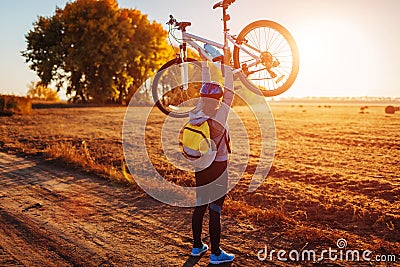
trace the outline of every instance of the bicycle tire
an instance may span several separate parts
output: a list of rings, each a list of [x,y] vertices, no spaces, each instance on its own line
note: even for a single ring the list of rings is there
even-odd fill
[[[152,94],[154,102],[161,112],[169,116],[180,118],[188,117],[190,112],[196,105],[193,103],[188,103],[188,107],[179,107],[183,103],[190,102],[190,99],[198,99],[201,86],[201,63],[192,58],[188,58],[185,62],[194,68],[198,68],[199,73],[194,73],[195,76],[200,75],[197,79],[189,76],[189,88],[185,91],[179,86],[171,88],[167,91],[164,91],[163,85],[161,85],[161,90],[163,90],[160,95],[160,85],[163,81],[163,76],[167,77],[167,81],[165,85],[169,87],[170,83],[174,83],[169,80],[174,78],[166,75],[173,76],[177,69],[173,66],[179,67],[183,63],[181,58],[176,58],[165,63],[158,71],[153,81],[152,88]],[[172,98],[173,104],[167,102],[167,98]],[[179,93],[181,97],[177,96]],[[191,104],[193,107],[189,108]],[[195,82],[190,82],[191,81],[197,81]]]
[[[244,69],[237,75],[246,88],[259,95],[270,97],[279,95],[288,90],[294,82],[297,76],[299,69],[299,54],[296,42],[288,30],[281,25],[275,22],[267,20],[260,20],[251,23],[244,28],[239,34],[236,41],[264,60],[264,61],[246,70],[246,54],[237,46],[234,47],[233,55],[234,67]],[[279,39],[269,40],[269,36],[272,38],[276,37]],[[268,38],[261,41],[262,37]],[[278,62],[279,66],[273,66]],[[257,33],[261,35],[254,37]],[[249,44],[249,42],[255,43],[257,44]],[[269,69],[272,73],[267,70],[269,65]]]

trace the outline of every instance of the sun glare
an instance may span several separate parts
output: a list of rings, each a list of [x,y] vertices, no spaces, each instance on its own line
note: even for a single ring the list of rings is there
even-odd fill
[[[379,61],[373,45],[364,29],[360,29],[349,21],[322,18],[301,25],[295,31],[295,38],[298,45],[300,56],[300,72],[294,94],[305,96],[330,96],[353,95],[367,95],[377,83],[377,79],[374,76],[374,70],[379,69]],[[369,75],[368,79],[364,78]]]

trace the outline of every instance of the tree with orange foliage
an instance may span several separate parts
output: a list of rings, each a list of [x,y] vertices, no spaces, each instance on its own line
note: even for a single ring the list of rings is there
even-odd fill
[[[27,48],[22,54],[41,80],[41,84],[46,86],[54,81],[58,89],[66,86],[67,92],[74,102],[91,102],[100,103],[113,102],[126,103],[138,87],[174,53],[166,41],[167,34],[160,24],[148,21],[147,16],[135,9],[120,9],[115,0],[79,0],[67,3],[64,9],[57,8],[53,17],[39,17],[34,24],[34,28],[26,34]]]

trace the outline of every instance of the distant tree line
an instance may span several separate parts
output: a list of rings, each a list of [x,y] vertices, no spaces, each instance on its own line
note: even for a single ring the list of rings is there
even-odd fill
[[[40,16],[33,24],[34,28],[25,35],[28,48],[20,53],[26,58],[26,62],[30,64],[30,68],[36,72],[40,79],[40,84],[45,87],[54,82],[57,89],[66,88],[67,94],[73,102],[88,102],[99,103],[116,102],[122,104],[128,102],[135,92],[147,78],[151,76],[160,66],[174,55],[174,51],[166,41],[167,33],[159,23],[149,21],[146,15],[135,9],[119,8],[116,0],[78,0],[67,3],[63,9],[57,8],[53,16],[49,17]]]

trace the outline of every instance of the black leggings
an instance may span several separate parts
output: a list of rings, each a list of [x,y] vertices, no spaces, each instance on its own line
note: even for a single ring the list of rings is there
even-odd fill
[[[213,185],[213,190],[218,187],[219,194],[223,195],[222,197],[208,204],[197,206],[194,210],[192,218],[192,230],[194,242],[193,247],[201,248],[202,244],[201,238],[203,217],[208,206],[210,215],[209,224],[209,230],[211,245],[211,251],[214,255],[219,253],[221,230],[220,215],[225,198],[225,195],[227,191],[228,180],[227,171],[227,161],[218,162],[214,161],[209,167],[201,171],[195,173],[196,182],[196,186],[202,186],[213,182],[221,176],[218,180],[218,184]],[[203,199],[209,197],[211,192],[202,190],[196,190],[196,198],[201,198]]]

